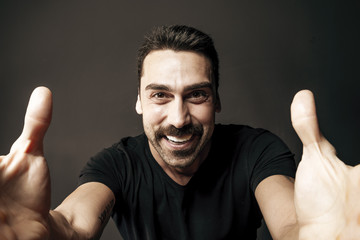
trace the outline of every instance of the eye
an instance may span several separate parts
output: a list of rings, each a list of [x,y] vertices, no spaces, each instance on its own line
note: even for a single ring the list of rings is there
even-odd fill
[[[156,92],[158,93],[155,93],[151,96],[157,99],[165,98],[166,97],[165,93],[161,92]]]
[[[191,96],[194,98],[198,98],[205,97],[208,95],[203,91],[195,91],[191,93]]]
[[[207,101],[209,97],[209,94],[205,91],[201,90],[197,90],[192,92],[188,95],[189,102],[190,101],[197,104]]]
[[[157,104],[164,104],[168,102],[170,100],[171,96],[165,92],[154,92],[154,93],[150,95],[151,100]]]

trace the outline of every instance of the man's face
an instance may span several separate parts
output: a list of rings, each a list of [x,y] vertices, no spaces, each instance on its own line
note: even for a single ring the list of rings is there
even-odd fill
[[[143,115],[143,120],[144,130],[149,140],[150,149],[155,159],[159,162],[163,161],[169,166],[177,168],[184,168],[189,167],[196,161],[200,162],[207,156],[210,146],[210,140],[214,129],[215,119],[215,112],[220,111],[220,107],[216,101],[211,80],[209,78],[209,61],[203,56],[193,52],[183,51],[177,52],[170,50],[158,50],[152,52],[146,56],[143,65],[143,75],[141,79],[139,94],[136,106],[137,112]]]

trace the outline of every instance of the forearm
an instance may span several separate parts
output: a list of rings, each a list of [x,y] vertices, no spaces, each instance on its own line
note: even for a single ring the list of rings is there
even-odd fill
[[[99,239],[110,217],[113,206],[115,202],[115,198],[114,195],[110,189],[101,183],[92,182],[84,184],[79,187],[71,194],[54,210],[50,211],[49,218],[50,240],[90,240]]]
[[[48,220],[49,234],[49,239],[54,240],[90,240],[97,239],[96,237],[90,236],[86,233],[80,230],[81,229],[76,229],[62,213],[58,211],[54,210],[55,211],[50,211]]]

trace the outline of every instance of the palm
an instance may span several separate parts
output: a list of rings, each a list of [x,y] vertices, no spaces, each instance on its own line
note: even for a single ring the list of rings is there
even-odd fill
[[[46,130],[50,122],[51,114],[51,94],[46,88],[40,88],[35,91],[30,101],[25,119],[25,123],[23,132],[19,138],[13,145],[10,152],[7,156],[0,157],[0,239],[12,240],[13,239],[43,239],[46,235],[46,218],[48,214],[50,206],[50,178],[46,162],[43,156],[42,141]]]
[[[314,101],[311,92],[303,91],[296,96],[292,105],[292,121],[295,129],[303,143],[303,155],[297,171],[295,185],[295,204],[300,227],[300,239],[338,239],[360,239],[360,218],[358,217],[360,212],[360,206],[357,204],[360,200],[360,166],[354,168],[347,166],[340,160],[336,157],[336,153],[333,147],[321,134],[318,127]]]

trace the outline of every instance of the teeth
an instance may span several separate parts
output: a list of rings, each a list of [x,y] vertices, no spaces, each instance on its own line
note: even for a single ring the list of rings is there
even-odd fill
[[[166,136],[167,138],[168,139],[173,142],[178,143],[182,143],[187,141],[191,139],[192,135],[190,134],[186,135],[180,137],[170,136]]]

